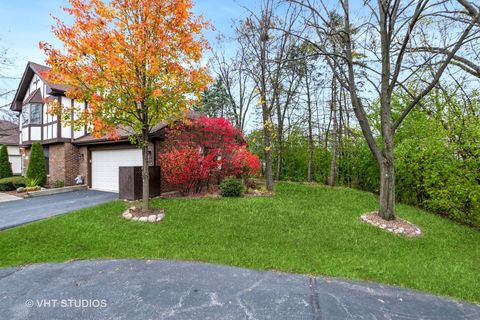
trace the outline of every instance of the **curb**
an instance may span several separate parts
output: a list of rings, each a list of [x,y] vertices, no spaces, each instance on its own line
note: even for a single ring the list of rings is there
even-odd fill
[[[87,190],[89,186],[85,185],[80,185],[78,186],[72,186],[60,188],[50,189],[31,192],[27,192],[27,194],[23,196],[26,198],[38,197],[57,194],[76,191],[83,190]]]

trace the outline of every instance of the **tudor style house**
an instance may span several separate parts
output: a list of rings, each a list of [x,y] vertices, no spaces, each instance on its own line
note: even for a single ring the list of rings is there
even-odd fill
[[[50,68],[30,61],[27,65],[11,106],[12,110],[20,113],[19,130],[19,143],[22,156],[22,167],[24,172],[28,166],[29,153],[32,143],[37,141],[42,144],[46,161],[48,177],[48,182],[62,181],[66,185],[74,185],[76,176],[81,176],[86,184],[91,188],[100,190],[118,192],[119,186],[118,172],[120,166],[142,166],[142,151],[130,143],[127,131],[120,129],[116,130],[120,139],[112,140],[107,137],[96,138],[88,133],[86,128],[74,129],[71,124],[62,122],[61,118],[48,113],[47,106],[49,99],[55,99],[64,106],[74,106],[81,109],[87,106],[85,102],[72,100],[65,96],[66,87],[46,81],[42,74]],[[150,153],[150,165],[156,165],[157,157],[164,135],[165,125],[158,124],[151,136]]]

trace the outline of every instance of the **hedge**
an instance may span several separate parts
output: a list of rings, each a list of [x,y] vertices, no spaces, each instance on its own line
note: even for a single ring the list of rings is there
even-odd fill
[[[25,180],[23,177],[19,176],[13,176],[15,177],[3,178],[5,179],[0,179],[0,191],[11,191],[15,190],[20,187],[25,187]]]
[[[32,144],[30,155],[29,163],[27,171],[26,177],[30,179],[37,179],[39,186],[45,186],[47,179],[46,167],[45,160],[42,147],[40,143],[36,142]]]
[[[7,146],[3,144],[0,148],[0,179],[11,177],[13,176],[12,168],[9,159]]]

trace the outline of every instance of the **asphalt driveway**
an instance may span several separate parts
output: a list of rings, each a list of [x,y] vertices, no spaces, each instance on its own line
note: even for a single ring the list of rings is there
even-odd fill
[[[102,261],[78,261],[56,264],[39,264],[20,268],[0,269],[0,319],[20,320],[27,319],[44,320],[57,319],[213,319],[269,319],[276,320],[315,319],[319,320],[346,319],[480,319],[480,306],[454,301],[400,288],[369,283],[271,272],[262,272],[239,268],[200,263],[175,261],[121,260],[106,260]]]
[[[0,203],[0,230],[10,228],[31,222],[89,207],[111,201],[118,198],[118,194],[114,193],[91,190],[82,190],[52,195],[5,202]]]

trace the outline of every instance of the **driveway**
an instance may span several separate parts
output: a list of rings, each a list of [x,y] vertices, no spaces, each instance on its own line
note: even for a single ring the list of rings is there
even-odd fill
[[[0,203],[5,202],[20,200],[23,198],[18,197],[5,193],[0,192]]]
[[[9,228],[35,221],[85,208],[111,201],[118,198],[118,194],[114,193],[90,190],[82,190],[47,196],[38,197],[0,203],[0,230]]]
[[[18,320],[23,319],[183,319],[244,319],[251,320],[258,319],[287,320],[302,319],[434,319],[438,320],[455,319],[480,319],[480,306],[454,301],[400,288],[369,283],[271,272],[262,272],[239,268],[200,263],[156,260],[104,260],[100,261],[77,261],[58,264],[38,264],[22,268],[0,269],[0,319]]]

